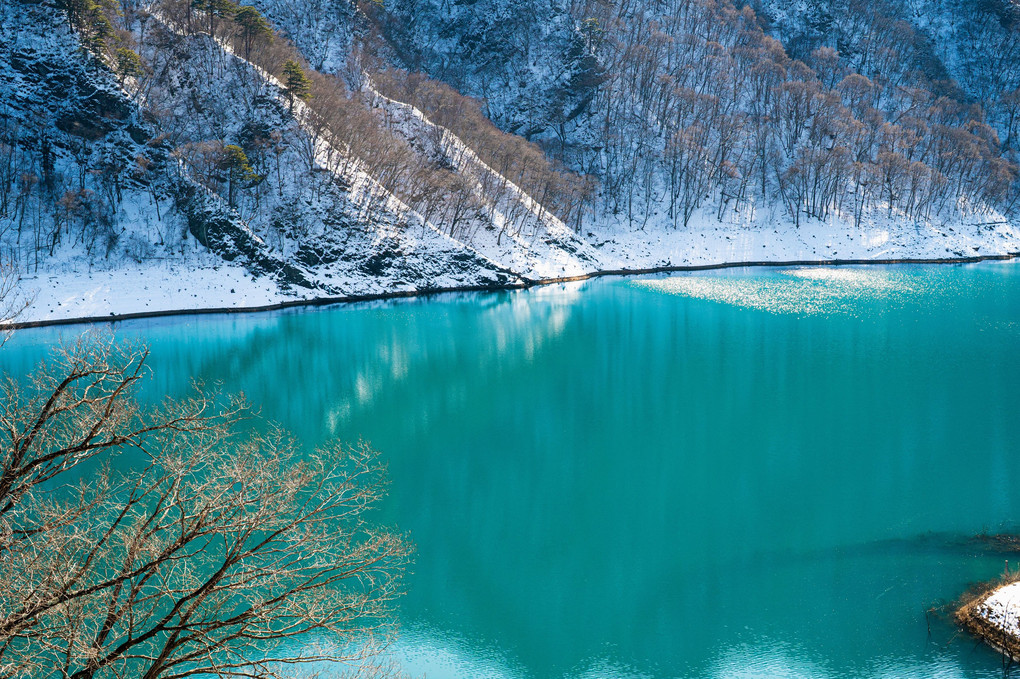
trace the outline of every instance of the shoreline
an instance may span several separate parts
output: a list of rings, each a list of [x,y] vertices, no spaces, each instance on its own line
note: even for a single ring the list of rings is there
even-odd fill
[[[256,313],[302,307],[309,307],[422,297],[461,292],[494,292],[529,289],[535,287],[613,276],[623,277],[664,273],[675,273],[758,267],[778,268],[802,266],[842,266],[920,264],[967,264],[991,261],[1010,261],[1020,258],[1020,251],[1006,254],[943,258],[829,259],[821,260],[757,261],[725,262],[699,265],[674,265],[635,269],[607,269],[574,276],[533,279],[522,278],[522,282],[496,286],[476,285],[430,288],[426,289],[288,300],[264,305],[248,306],[190,308],[133,312],[103,316],[93,316],[0,323],[0,330],[13,330],[66,325],[110,323],[136,319],[191,315]]]
[[[998,654],[1006,656],[1013,662],[1020,662],[1020,632],[1017,628],[1016,591],[1020,586],[1017,573],[1012,572],[993,580],[978,584],[969,589],[953,607],[952,618],[959,628],[985,644]]]

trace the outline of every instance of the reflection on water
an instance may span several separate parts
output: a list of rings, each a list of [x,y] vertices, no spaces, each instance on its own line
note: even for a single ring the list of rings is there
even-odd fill
[[[811,653],[805,653],[803,649],[792,648],[781,642],[771,641],[753,645],[741,645],[725,650],[712,669],[710,676],[729,679],[759,679],[766,677],[773,679],[827,679],[834,676],[824,668],[805,659]]]
[[[415,677],[462,677],[466,679],[518,679],[527,676],[526,671],[512,663],[495,645],[478,642],[468,642],[460,638],[453,632],[436,630],[419,623],[403,631],[400,637],[386,653],[407,675]]]
[[[707,300],[776,313],[807,314],[857,314],[861,312],[861,302],[872,303],[879,300],[895,303],[903,303],[919,293],[931,293],[926,286],[932,284],[931,277],[908,268],[844,267],[821,267],[778,269],[770,276],[737,273],[726,276],[715,274],[692,274],[663,279],[634,281],[635,286],[659,292]]]
[[[930,662],[918,663],[905,662],[901,657],[876,658],[871,666],[859,672],[849,674],[842,670],[827,667],[824,661],[816,663],[804,659],[812,654],[806,649],[793,647],[778,641],[770,640],[751,645],[743,645],[726,650],[721,656],[709,676],[721,679],[846,679],[850,678],[869,679],[962,679],[972,675],[951,658],[933,658]],[[1000,668],[998,676],[1003,675]]]
[[[149,338],[155,377],[148,393],[183,393],[190,375],[238,388],[312,447],[332,437],[369,439],[389,463],[392,490],[378,517],[409,531],[419,550],[402,611],[406,628],[393,653],[409,670],[432,677],[670,677],[745,676],[835,677],[910,676],[990,677],[1002,675],[996,656],[959,639],[945,619],[928,626],[924,610],[1001,571],[1004,557],[962,537],[1020,523],[1020,460],[1013,434],[1020,405],[1020,269],[1006,263],[972,267],[823,268],[733,271],[641,279],[611,279],[531,290],[247,316],[201,317],[117,324],[120,336]],[[0,352],[1,367],[23,373],[65,329],[22,332]]]

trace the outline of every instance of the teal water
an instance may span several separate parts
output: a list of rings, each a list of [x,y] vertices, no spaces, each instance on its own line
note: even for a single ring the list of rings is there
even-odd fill
[[[333,437],[369,439],[388,462],[393,484],[379,518],[409,531],[418,551],[401,612],[404,631],[392,653],[408,670],[432,677],[1001,677],[1001,660],[924,610],[957,597],[968,584],[1000,574],[1006,557],[969,536],[1020,525],[1020,445],[1016,441],[1020,396],[1020,266],[1005,263],[969,266],[814,269],[757,269],[598,281],[512,292],[254,315],[187,317],[116,324],[118,337],[147,339],[152,348],[150,393],[183,393],[191,376],[226,382],[313,446]],[[56,341],[81,328],[23,330],[0,353],[1,368],[22,374]]]

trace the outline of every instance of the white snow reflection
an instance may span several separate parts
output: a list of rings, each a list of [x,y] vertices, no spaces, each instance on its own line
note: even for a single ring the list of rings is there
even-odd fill
[[[668,278],[634,281],[633,285],[651,291],[717,302],[774,313],[809,315],[838,313],[855,315],[860,312],[861,301],[870,299],[899,304],[927,288],[918,274],[900,270],[859,267],[827,267],[778,269],[771,275],[740,275],[698,274],[673,276]]]

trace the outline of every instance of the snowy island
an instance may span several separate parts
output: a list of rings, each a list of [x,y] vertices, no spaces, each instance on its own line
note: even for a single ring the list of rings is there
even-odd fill
[[[986,643],[999,652],[1009,656],[1014,661],[1020,661],[1020,580],[983,589],[973,597],[968,597],[965,601],[954,613],[955,620],[961,627]]]

